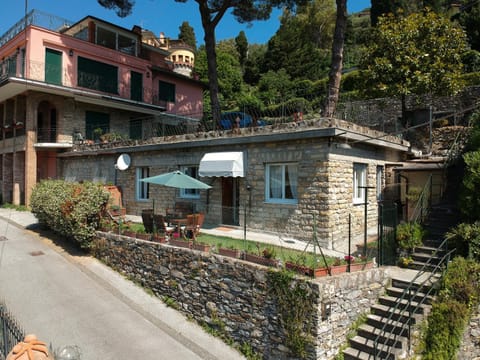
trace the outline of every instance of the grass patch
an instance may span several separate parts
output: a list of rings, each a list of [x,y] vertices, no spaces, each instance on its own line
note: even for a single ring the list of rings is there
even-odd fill
[[[298,250],[263,243],[250,240],[245,240],[222,236],[211,235],[209,234],[202,233],[197,237],[197,241],[209,244],[216,248],[222,247],[226,248],[239,249],[244,251],[262,256],[265,249],[269,249],[275,254],[274,257],[281,260],[283,262],[289,261],[302,263],[313,267],[323,267],[324,265],[323,259],[319,253],[315,254]],[[329,266],[334,262],[335,258],[325,256],[327,263]]]

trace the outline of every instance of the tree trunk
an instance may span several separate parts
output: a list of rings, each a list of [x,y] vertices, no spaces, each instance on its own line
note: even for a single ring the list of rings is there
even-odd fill
[[[217,71],[215,29],[218,20],[210,18],[210,13],[206,3],[199,2],[199,6],[202,22],[202,26],[204,30],[204,37],[207,60],[207,65],[209,84],[209,88],[211,107],[214,129],[218,127],[220,123],[220,105],[218,97],[219,89]]]
[[[327,99],[324,116],[332,118],[335,112],[339,96],[340,85],[343,65],[343,53],[345,34],[347,22],[347,0],[336,0],[337,8],[337,12],[334,38],[332,48],[332,60],[331,69],[329,75],[329,81]]]

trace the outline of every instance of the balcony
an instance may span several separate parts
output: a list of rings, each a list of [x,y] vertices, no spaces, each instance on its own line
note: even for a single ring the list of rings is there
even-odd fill
[[[42,62],[26,61],[25,66],[17,66],[17,62],[11,58],[0,61],[0,102],[24,92],[26,89],[76,98],[85,102],[108,106],[113,101],[116,107],[127,110],[143,112],[149,114],[155,114],[166,109],[168,102],[159,98],[159,92],[151,88],[143,87],[132,90],[129,82],[118,81],[116,86],[104,87],[105,79],[100,75],[79,73],[77,78],[76,74],[72,74],[71,68],[54,66]]]

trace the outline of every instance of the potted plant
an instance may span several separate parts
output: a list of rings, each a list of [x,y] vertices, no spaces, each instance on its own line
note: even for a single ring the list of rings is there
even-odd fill
[[[358,271],[372,268],[373,266],[373,261],[369,261],[367,257],[363,255],[360,255],[356,258],[352,257],[350,264],[350,272]]]
[[[333,275],[346,272],[348,267],[348,262],[343,259],[339,257],[335,258],[335,259],[330,267],[330,271],[331,275]]]
[[[145,240],[149,240],[151,239],[151,235],[150,233],[146,233],[144,229],[138,229],[135,234],[135,237],[139,239]]]
[[[257,247],[259,255],[251,253],[252,252],[246,252],[244,255],[244,259],[248,261],[267,266],[276,266],[280,263],[279,262],[276,258],[275,260],[276,253],[274,248],[272,247],[267,247],[260,251],[259,246],[257,243]]]
[[[400,251],[400,257],[409,257],[412,253],[416,247],[423,245],[423,239],[425,232],[420,224],[416,222],[407,222],[401,224],[397,226],[396,233],[396,238],[398,247]]]
[[[309,261],[305,258],[307,257],[303,255],[294,260],[289,260],[285,262],[286,269],[293,271],[300,274],[312,277],[320,277],[328,275],[328,267],[320,267],[315,264],[315,262]]]
[[[219,244],[218,245],[218,253],[221,255],[235,258],[239,258],[241,254],[241,250],[236,248],[232,246],[228,247],[223,247],[221,243]]]
[[[168,243],[173,246],[187,248],[192,248],[192,241],[190,240],[183,239],[183,238],[179,232],[174,232],[170,238],[169,239]]]

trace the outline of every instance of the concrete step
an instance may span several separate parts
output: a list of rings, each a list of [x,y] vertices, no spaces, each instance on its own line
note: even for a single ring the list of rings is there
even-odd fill
[[[427,297],[426,293],[422,292],[417,292],[412,296],[412,300],[419,302],[423,301],[424,304],[430,305],[434,299],[433,295],[428,295]],[[404,289],[395,287],[391,287],[387,288],[387,293],[388,295],[400,298],[403,295]],[[404,298],[408,298],[408,292]]]
[[[372,326],[368,324],[362,324],[357,330],[357,334],[363,337],[374,341],[378,341],[378,343],[383,344],[397,348],[406,349],[407,341],[408,339],[402,336],[398,336],[389,332],[384,332],[379,328]]]
[[[420,252],[418,252],[416,248],[415,250],[411,255],[412,259],[419,262],[433,264],[431,265],[435,265],[439,264],[442,259],[442,257],[436,256],[434,256],[431,254]]]
[[[364,352],[360,350],[349,347],[349,348],[343,350],[343,356],[344,360],[374,360],[375,356],[371,354]]]
[[[395,310],[389,306],[384,305],[380,304],[375,304],[371,306],[371,310],[374,314],[382,317],[388,319],[392,319],[389,321],[394,321],[399,322],[405,325],[411,324],[412,325],[416,323],[420,320],[420,314],[410,314],[409,312],[402,309],[397,309]]]
[[[415,284],[410,287],[412,291],[419,291],[424,293],[428,293],[431,287],[434,286],[439,279],[441,275],[435,275],[428,281],[426,281],[431,274],[427,272],[417,279]],[[392,278],[392,286],[398,288],[407,289],[410,285],[410,281],[404,280],[397,278]]]
[[[429,309],[429,305],[421,305],[415,301],[410,301],[407,299],[399,299],[399,298],[386,295],[379,297],[379,303],[389,307],[393,310],[396,306],[398,310],[404,311],[408,313],[412,312],[413,313],[420,314],[424,315]]]
[[[386,345],[377,343],[374,341],[357,335],[349,340],[351,348],[370,354],[375,355],[376,353],[377,359],[391,359],[395,360],[397,355],[401,354],[405,351],[401,348],[393,347]]]
[[[436,246],[431,246],[425,245],[417,247],[414,250],[415,253],[426,254],[431,255],[429,256],[434,255],[438,257],[443,257],[443,256],[446,252],[445,250],[441,249],[438,248],[438,247],[441,243],[435,245],[438,245]]]
[[[388,320],[388,317],[383,317],[379,315],[373,314],[368,314],[366,324],[367,324],[373,327],[379,328],[394,334],[403,336],[407,337],[409,333],[408,325],[394,320]]]

